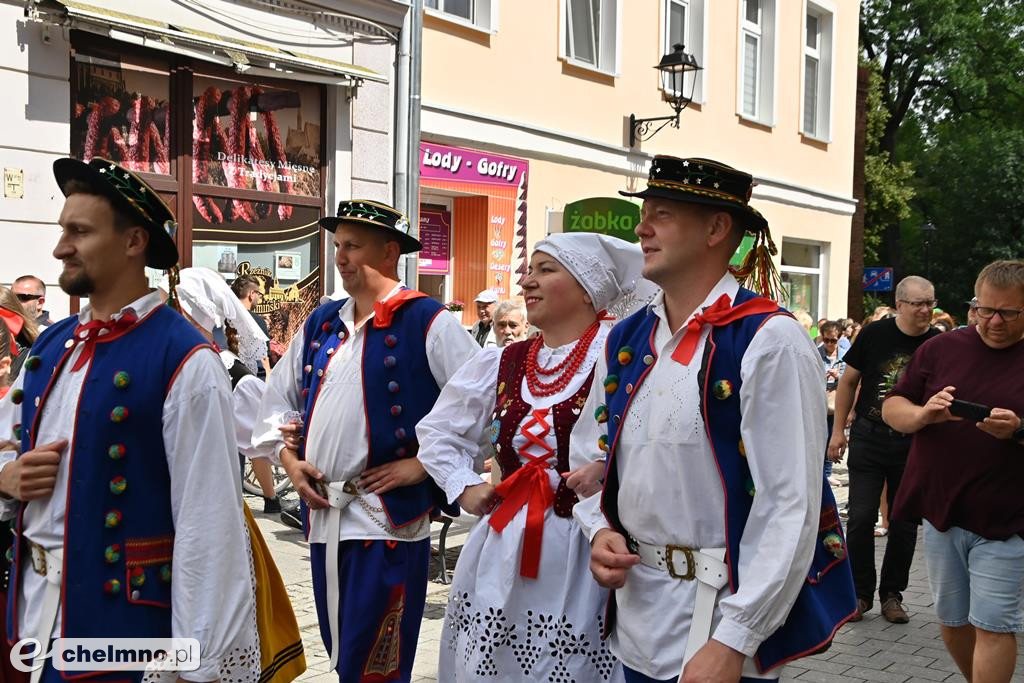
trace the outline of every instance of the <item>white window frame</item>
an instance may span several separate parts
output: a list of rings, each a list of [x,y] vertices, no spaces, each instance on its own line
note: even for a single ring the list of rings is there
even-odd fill
[[[559,0],[559,58],[567,63],[579,68],[614,77],[620,76],[622,9],[625,0],[601,0],[601,24],[597,45],[597,64],[592,64],[575,58],[566,47],[572,33],[569,29],[569,5],[567,0]],[[608,18],[614,16],[613,20]]]
[[[776,122],[776,102],[774,85],[777,80],[778,21],[777,0],[760,0],[759,22],[755,25],[746,20],[746,0],[738,0],[737,88],[736,112],[740,118],[773,128]],[[747,35],[757,37],[758,45],[755,97],[755,110],[753,114],[746,112],[743,99],[744,89],[744,55]]]
[[[662,55],[672,52],[674,41],[670,37],[671,19],[671,5],[684,6],[684,34],[683,42],[688,53],[694,56],[702,70],[685,74],[682,94],[689,94],[692,86],[693,103],[702,104],[706,102],[704,83],[708,73],[707,52],[703,47],[708,44],[707,31],[710,0],[662,0]],[[660,88],[668,95],[676,95],[671,90],[665,77],[661,75]]]
[[[779,259],[779,271],[780,277],[784,273],[818,276],[818,288],[817,295],[818,311],[808,311],[815,322],[823,317],[827,317],[826,312],[828,308],[828,290],[829,250],[832,243],[806,239],[783,237],[780,244]],[[818,267],[789,266],[781,264],[782,244],[797,244],[813,246],[818,248]]]
[[[489,34],[496,34],[498,28],[499,0],[472,0],[472,20],[468,20],[462,16],[446,12],[444,8],[446,0],[438,0],[438,9],[424,6],[424,12],[430,15],[458,25]]]
[[[809,138],[827,143],[831,143],[831,112],[833,85],[834,44],[836,8],[829,0],[805,0],[804,5],[800,75],[800,106],[799,129],[802,134]],[[814,130],[808,130],[805,125],[806,90],[805,86],[807,57],[814,57],[818,59],[817,89],[815,121]],[[815,16],[818,21],[818,50],[807,47],[807,15]]]

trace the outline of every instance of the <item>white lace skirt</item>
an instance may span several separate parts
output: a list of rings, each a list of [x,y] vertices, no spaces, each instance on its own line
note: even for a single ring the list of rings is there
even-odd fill
[[[608,591],[597,585],[589,570],[590,548],[587,539],[574,520],[558,517],[549,507],[545,519],[538,579],[523,578],[519,573],[527,508],[523,507],[500,534],[488,524],[489,516],[483,517],[472,530],[457,562],[442,634],[438,672],[438,683],[484,681],[550,681],[555,683],[622,681],[621,667],[600,637]]]

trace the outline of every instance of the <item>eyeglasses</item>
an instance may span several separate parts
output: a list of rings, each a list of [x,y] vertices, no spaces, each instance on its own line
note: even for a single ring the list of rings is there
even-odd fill
[[[992,319],[997,312],[1005,322],[1011,322],[1017,320],[1022,311],[1017,309],[1000,309],[989,307],[975,305],[973,308],[977,315],[983,319]]]
[[[822,339],[823,343],[832,344],[838,343],[839,340],[838,337],[833,338],[829,338],[823,337]]]
[[[933,308],[937,304],[937,300],[933,299],[927,300],[911,301],[899,299],[897,301],[905,304],[911,307],[916,308]]]
[[[17,293],[16,296],[20,302],[27,302],[37,300],[44,296],[40,294],[35,294]]]

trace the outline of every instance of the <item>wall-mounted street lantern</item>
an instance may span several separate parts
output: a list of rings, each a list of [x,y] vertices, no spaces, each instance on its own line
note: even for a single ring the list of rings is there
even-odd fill
[[[630,115],[629,145],[633,148],[638,140],[648,140],[667,125],[678,128],[680,114],[692,101],[696,83],[696,72],[702,69],[698,64],[694,56],[684,51],[684,45],[680,43],[673,46],[673,51],[663,56],[656,68],[663,74],[665,91],[668,95],[668,100],[674,111],[674,115],[669,116],[639,119],[634,114]],[[689,97],[684,95],[685,76],[689,72],[695,73],[691,81]],[[664,122],[652,131],[652,122]]]

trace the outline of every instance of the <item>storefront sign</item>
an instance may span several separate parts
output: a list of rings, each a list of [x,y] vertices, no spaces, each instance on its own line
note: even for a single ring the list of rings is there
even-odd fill
[[[419,254],[418,271],[422,274],[449,274],[450,267],[451,212],[447,211],[423,209],[420,213],[420,224],[419,239],[423,246]]]
[[[520,185],[524,178],[528,167],[528,161],[474,150],[452,147],[426,142],[420,142],[420,174],[422,178],[480,183],[493,183],[516,186]]]
[[[639,220],[640,212],[639,206],[632,202],[616,198],[596,197],[576,201],[566,205],[563,214],[563,232],[593,232],[610,235],[632,242],[638,242],[634,229]]]

